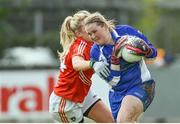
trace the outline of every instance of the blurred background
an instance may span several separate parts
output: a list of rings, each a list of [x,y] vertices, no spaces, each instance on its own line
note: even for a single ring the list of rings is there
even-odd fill
[[[180,40],[180,0],[0,0],[0,122],[52,122],[51,118],[48,113],[48,100],[49,96],[52,91],[53,85],[57,82],[57,78],[59,66],[57,50],[62,51],[62,48],[59,41],[59,30],[63,21],[66,16],[71,15],[78,11],[84,9],[93,12],[98,11],[105,15],[107,18],[116,20],[118,24],[128,24],[135,27],[145,34],[148,38],[158,50],[158,56],[156,60],[152,61],[147,61],[147,63],[152,75],[156,81],[156,95],[152,104],[142,116],[140,122],[180,122],[180,108],[177,106],[180,105]],[[100,79],[95,75],[93,75],[93,87],[99,96],[101,96],[105,103],[109,106],[107,97],[108,91],[108,86]]]

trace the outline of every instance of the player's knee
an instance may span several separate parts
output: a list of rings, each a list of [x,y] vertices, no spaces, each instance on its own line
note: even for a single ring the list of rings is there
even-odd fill
[[[121,113],[119,113],[117,120],[118,123],[133,123],[137,121],[138,114],[139,116],[141,112],[139,111],[138,107],[134,106],[129,107],[123,108],[123,112],[122,110]]]
[[[136,116],[134,112],[132,110],[131,112],[127,112],[119,114],[122,115],[117,118],[117,123],[134,123],[135,122],[135,118]]]

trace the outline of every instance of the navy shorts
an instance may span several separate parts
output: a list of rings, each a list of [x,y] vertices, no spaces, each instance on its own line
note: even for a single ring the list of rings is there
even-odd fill
[[[109,94],[109,100],[112,113],[115,120],[116,120],[119,110],[121,106],[122,100],[126,95],[132,95],[138,98],[142,101],[144,107],[144,111],[146,110],[151,103],[154,97],[155,91],[155,84],[154,80],[149,80],[151,81],[147,81],[143,83],[136,85],[122,92],[118,91],[110,91]]]

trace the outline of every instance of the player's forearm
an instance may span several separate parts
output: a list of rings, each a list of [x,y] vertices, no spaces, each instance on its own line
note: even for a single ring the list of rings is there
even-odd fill
[[[82,61],[77,62],[74,66],[73,64],[73,66],[76,71],[85,70],[90,69],[90,65],[89,67],[90,63],[90,61],[86,61],[84,60]]]
[[[72,61],[73,67],[76,71],[85,70],[90,69],[90,61],[87,61],[82,58],[83,57],[75,56],[77,57],[73,57]]]

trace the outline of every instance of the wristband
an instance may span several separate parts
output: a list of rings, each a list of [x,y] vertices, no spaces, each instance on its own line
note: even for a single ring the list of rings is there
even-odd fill
[[[93,68],[93,66],[95,62],[96,61],[90,60],[89,66],[91,67],[89,68]]]

